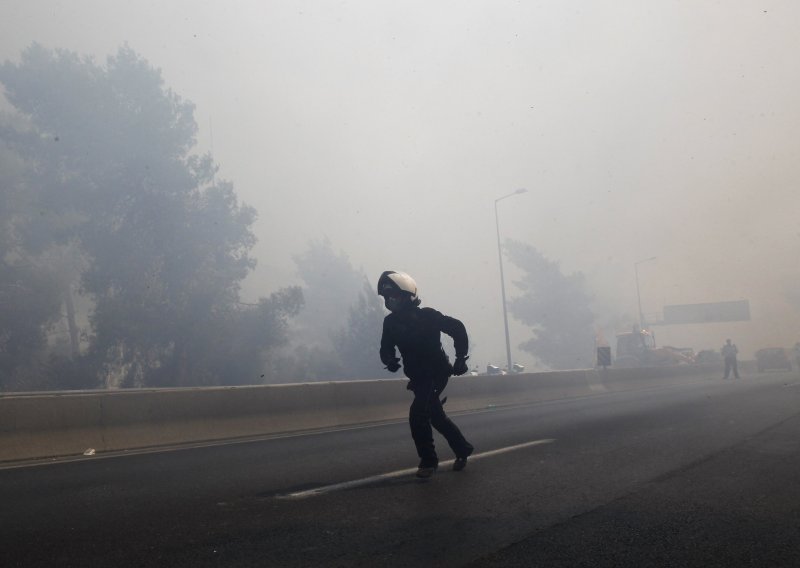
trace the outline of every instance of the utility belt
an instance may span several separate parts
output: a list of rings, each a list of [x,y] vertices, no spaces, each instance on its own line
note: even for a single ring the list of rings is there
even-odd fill
[[[438,377],[432,378],[426,377],[422,379],[410,379],[406,389],[416,392],[419,389],[428,389],[432,382],[434,393],[439,394],[443,392],[449,381],[449,377]]]

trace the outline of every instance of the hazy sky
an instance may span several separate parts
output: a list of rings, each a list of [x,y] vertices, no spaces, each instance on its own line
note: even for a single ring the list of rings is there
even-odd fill
[[[639,265],[643,311],[660,312],[664,304],[750,299],[754,319],[750,323],[658,329],[659,342],[716,349],[730,335],[745,353],[767,345],[788,345],[800,339],[799,307],[785,298],[800,282],[798,204],[800,101],[800,4],[791,0],[646,0],[395,2],[368,0],[353,2],[65,1],[3,0],[0,24],[0,60],[15,59],[32,41],[94,55],[100,62],[125,42],[163,72],[167,86],[196,104],[200,152],[212,148],[222,177],[232,180],[241,198],[258,209],[258,267],[244,288],[250,298],[296,282],[292,257],[311,239],[328,238],[374,281],[384,269],[406,270],[418,280],[424,302],[465,320],[476,345],[474,363],[503,362],[504,350],[493,200],[524,186],[529,192],[499,203],[502,236],[528,242],[570,271],[584,271],[603,321],[632,322],[637,310],[633,262],[656,255],[657,260]],[[512,342],[522,342],[524,329],[512,327]],[[530,356],[519,352],[514,359],[529,363]]]

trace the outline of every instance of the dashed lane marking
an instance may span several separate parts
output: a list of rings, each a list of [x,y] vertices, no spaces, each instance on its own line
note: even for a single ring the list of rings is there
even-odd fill
[[[386,473],[355,480],[347,481],[292,493],[278,495],[277,499],[295,500],[318,496],[333,492],[379,483],[388,480],[413,474],[417,471],[416,467]],[[555,439],[541,439],[471,455],[468,461],[473,461],[535,446],[552,443]],[[440,468],[451,466],[454,460],[447,460],[438,464]]]

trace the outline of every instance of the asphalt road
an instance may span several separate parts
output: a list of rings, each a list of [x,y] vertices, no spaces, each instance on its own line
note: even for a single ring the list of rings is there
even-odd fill
[[[784,374],[755,375],[738,381],[708,377],[692,384],[623,393],[601,393],[588,397],[460,414],[453,417],[476,448],[476,457],[462,473],[443,468],[428,482],[403,471],[417,463],[405,422],[164,452],[89,457],[70,462],[0,469],[0,525],[2,566],[117,566],[612,566],[799,566],[800,558],[800,375]],[[453,458],[443,442],[439,444],[442,461]]]

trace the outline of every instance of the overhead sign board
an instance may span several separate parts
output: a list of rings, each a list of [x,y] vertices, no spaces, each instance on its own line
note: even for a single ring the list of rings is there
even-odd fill
[[[664,306],[664,324],[688,324],[745,321],[751,320],[748,300],[680,305]]]

